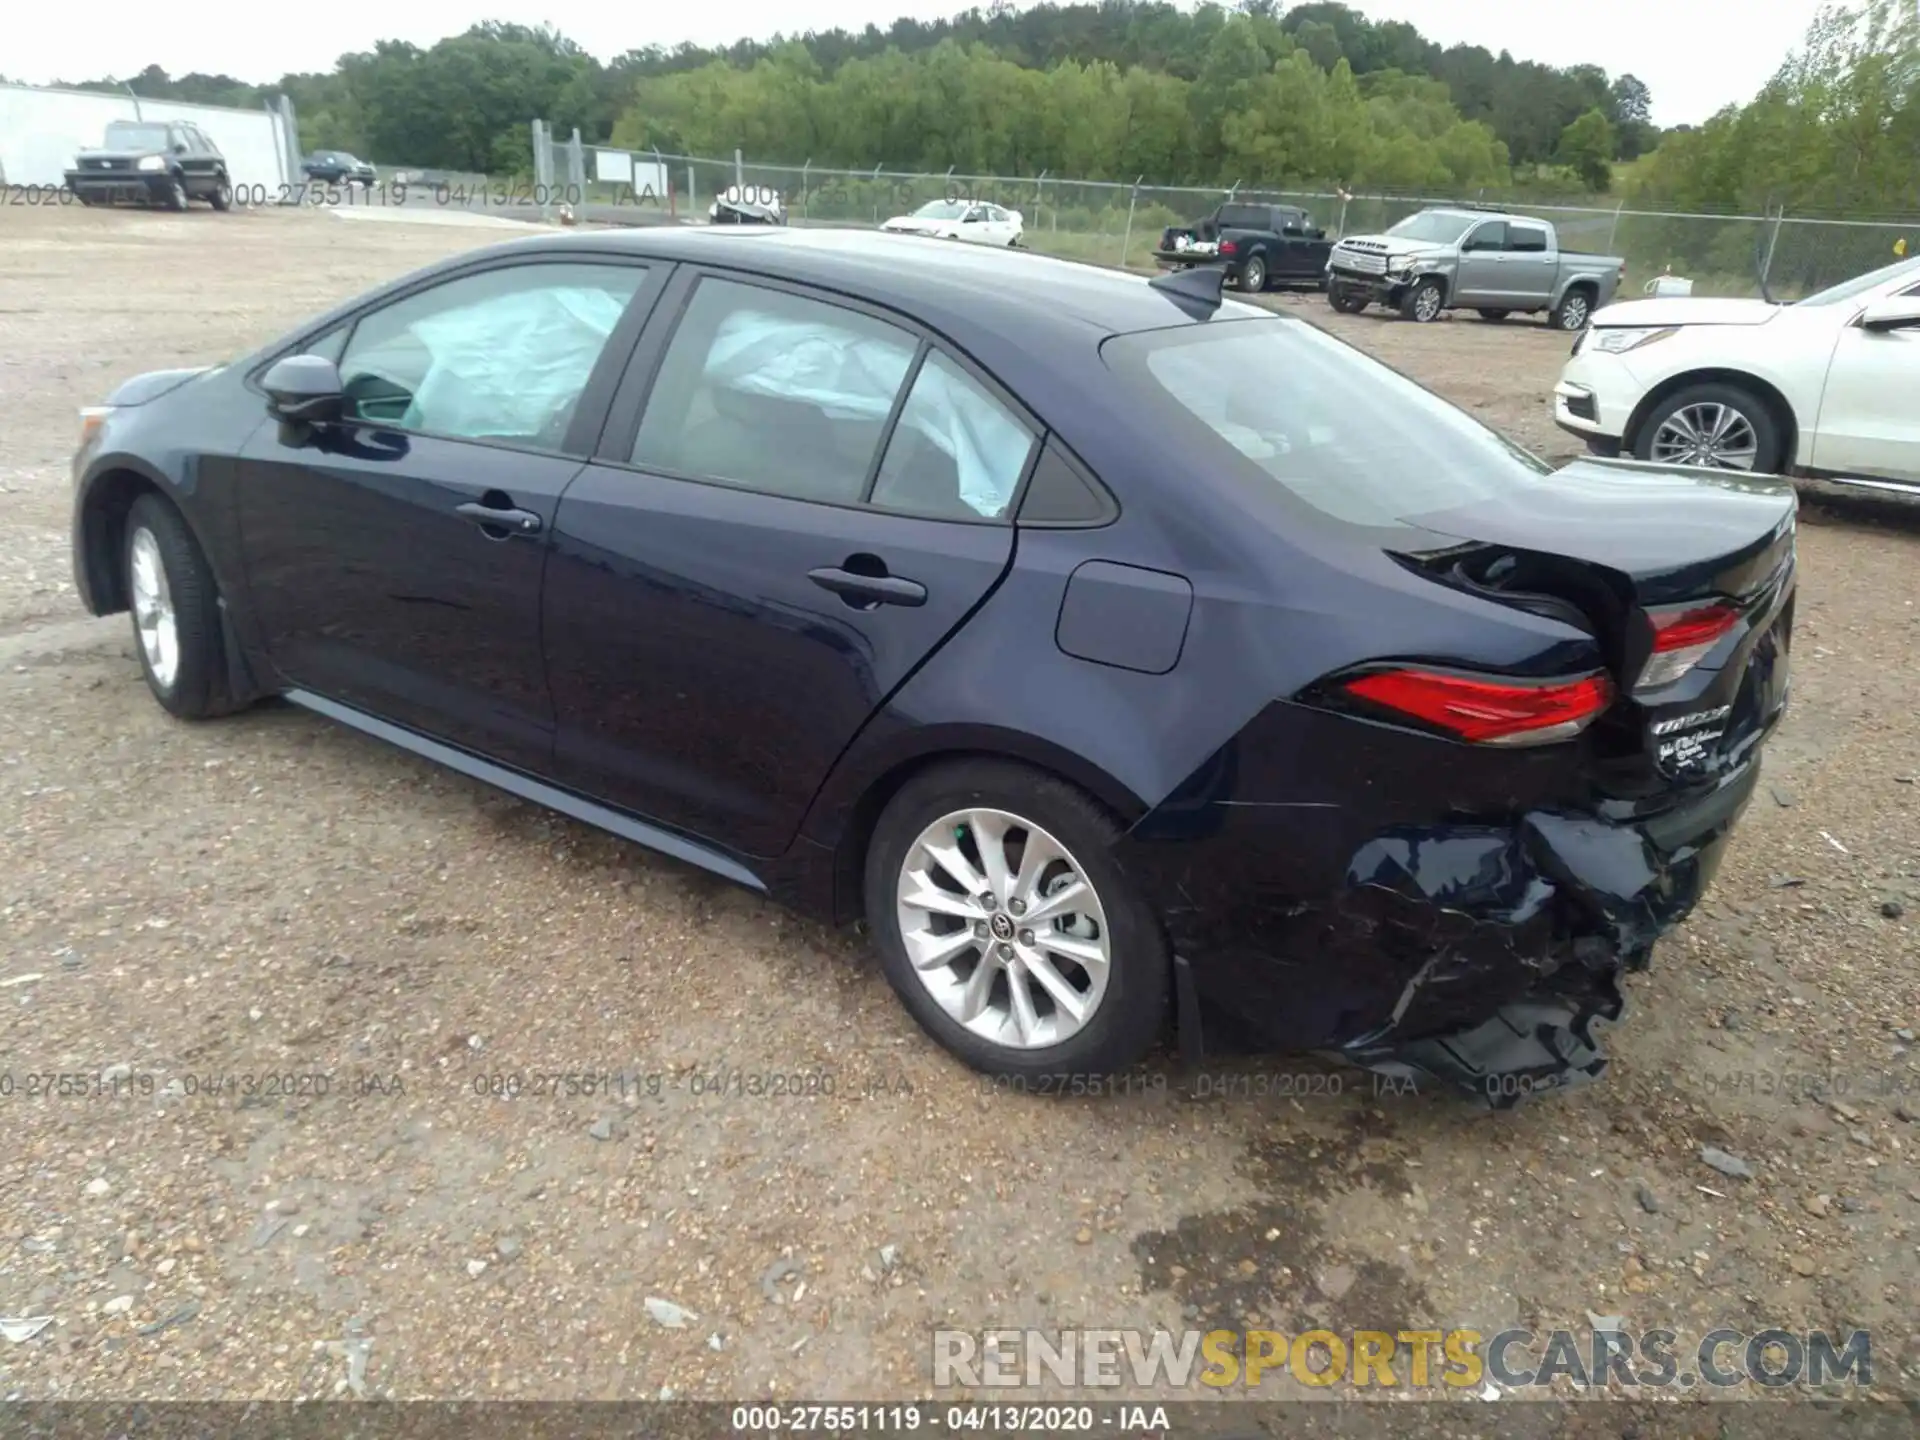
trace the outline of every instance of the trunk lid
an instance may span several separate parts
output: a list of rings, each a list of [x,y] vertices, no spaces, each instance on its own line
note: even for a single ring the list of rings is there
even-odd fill
[[[1500,602],[1567,620],[1595,635],[1620,697],[1595,739],[1629,770],[1650,760],[1653,789],[1703,779],[1737,765],[1771,724],[1785,700],[1793,599],[1796,497],[1786,482],[1739,477],[1721,472],[1586,460],[1491,500],[1407,517],[1408,524],[1454,543],[1399,557],[1444,582]],[[1651,684],[1643,679],[1657,654],[1671,666],[1680,640],[1691,638],[1703,648],[1685,670]]]

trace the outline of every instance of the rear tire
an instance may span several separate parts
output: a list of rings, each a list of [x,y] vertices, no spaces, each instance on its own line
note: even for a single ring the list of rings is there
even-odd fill
[[[233,196],[230,182],[224,174],[217,178],[216,187],[209,196],[209,202],[215,211],[224,213],[231,209]]]
[[[1263,257],[1256,255],[1247,260],[1241,271],[1241,288],[1248,293],[1262,293],[1267,289],[1268,273],[1266,263]]]
[[[150,692],[163,708],[180,719],[202,719],[228,713],[234,708],[229,696],[216,581],[197,544],[177,510],[161,496],[150,493],[137,498],[128,513],[122,559],[125,590],[134,633],[135,650]]]
[[[1408,289],[1400,301],[1400,312],[1403,317],[1416,323],[1430,323],[1439,318],[1444,308],[1445,294],[1444,286],[1438,279],[1428,278],[1418,282]]]
[[[1169,952],[1159,922],[1110,854],[1123,828],[1092,798],[1051,774],[1000,760],[966,760],[938,766],[911,779],[886,806],[873,833],[865,864],[865,908],[884,973],[910,1013],[929,1034],[969,1066],[989,1074],[1019,1078],[1110,1073],[1135,1064],[1161,1036],[1166,1021],[1170,983]],[[1021,920],[1067,890],[1081,898],[1032,925]],[[928,896],[932,906],[913,904],[913,896]]]
[[[1479,309],[1477,313],[1484,321],[1496,323],[1505,321],[1511,312],[1505,309]]]
[[[1584,330],[1591,316],[1593,293],[1582,287],[1574,287],[1566,292],[1549,317],[1549,324],[1554,328],[1568,332]]]

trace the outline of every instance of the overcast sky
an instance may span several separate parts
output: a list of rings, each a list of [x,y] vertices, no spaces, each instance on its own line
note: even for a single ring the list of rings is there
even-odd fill
[[[198,69],[264,84],[290,71],[328,69],[338,54],[370,48],[377,38],[403,38],[424,46],[484,19],[553,24],[602,59],[649,44],[716,43],[817,29],[885,24],[902,15],[931,20],[966,8],[949,0],[723,0],[699,6],[646,0],[636,7],[586,0],[338,0],[305,9],[275,10],[251,0],[194,0],[183,8],[141,0],[92,0],[79,11],[23,1],[0,32],[0,74],[32,83],[133,75],[152,62],[177,75]],[[1470,43],[1557,65],[1587,63],[1640,76],[1652,90],[1656,123],[1697,123],[1725,104],[1749,99],[1802,36],[1819,0],[1761,0],[1756,5],[1704,0],[1373,0],[1355,6],[1373,18],[1407,20],[1440,44]]]

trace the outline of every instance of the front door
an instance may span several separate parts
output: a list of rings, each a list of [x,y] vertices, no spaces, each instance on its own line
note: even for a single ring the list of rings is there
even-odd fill
[[[524,770],[545,768],[551,757],[552,711],[540,658],[540,585],[559,499],[592,444],[576,438],[575,413],[613,333],[649,273],[635,264],[521,262],[449,279],[368,313],[312,349],[337,356],[349,402],[343,422],[316,426],[264,425],[241,451],[239,515],[248,584],[270,659],[287,682]]]
[[[1842,328],[1829,366],[1810,465],[1837,474],[1920,482],[1920,410],[1916,410],[1915,398],[1920,395],[1920,326],[1871,332],[1854,323]],[[1908,294],[1920,298],[1920,286]]]
[[[601,454],[561,500],[544,599],[547,668],[557,711],[556,772],[562,784],[745,857],[783,852],[830,767],[876,709],[991,591],[1012,559],[1011,506],[1037,430],[981,378],[892,319],[808,292],[702,275],[663,343],[674,301],[664,301],[610,419]]]

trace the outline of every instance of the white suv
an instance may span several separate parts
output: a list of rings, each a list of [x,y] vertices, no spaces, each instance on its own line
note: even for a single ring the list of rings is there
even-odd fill
[[[1555,420],[1599,454],[1624,454],[1646,461],[1800,475],[1920,495],[1920,258],[1915,256],[1784,306],[1757,300],[1678,298],[1629,301],[1601,308],[1576,344],[1554,393]]]

